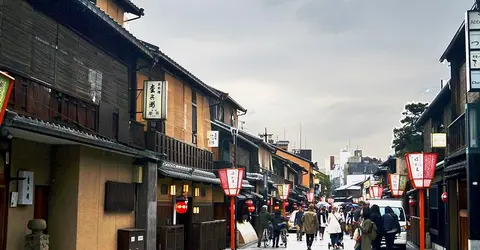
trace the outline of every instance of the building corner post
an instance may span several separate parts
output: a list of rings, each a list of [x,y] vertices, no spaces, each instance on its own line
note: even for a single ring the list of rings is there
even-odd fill
[[[156,250],[157,222],[157,193],[158,163],[149,162],[145,162],[143,165],[142,181],[139,185],[137,191],[137,209],[135,217],[136,224],[136,228],[145,229],[145,250]]]

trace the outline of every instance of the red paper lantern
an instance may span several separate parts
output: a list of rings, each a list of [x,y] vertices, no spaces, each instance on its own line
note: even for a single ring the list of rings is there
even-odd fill
[[[447,203],[448,199],[448,193],[447,192],[443,192],[441,196],[441,198],[442,202]]]
[[[186,213],[188,209],[188,205],[187,202],[183,201],[179,201],[176,203],[175,210],[176,208],[176,213],[180,214],[184,214]]]
[[[371,186],[369,189],[369,192],[370,198],[376,199],[380,199],[382,198],[383,190],[384,188],[380,186],[376,185],[375,186]]]
[[[253,201],[250,199],[248,200],[247,201],[246,199],[245,204],[249,206],[252,205],[253,205]]]
[[[419,189],[428,189],[431,185],[433,179],[435,175],[435,171],[437,162],[437,153],[409,153],[405,155],[405,158],[407,165],[410,179],[414,188]]]
[[[269,198],[267,201],[267,206],[270,206],[271,204],[271,202]]]
[[[275,205],[274,208],[274,210],[279,210],[279,206],[277,205]]]
[[[223,189],[226,196],[238,196],[239,193],[242,186],[244,174],[244,169],[242,168],[231,168],[227,169],[219,169],[218,172],[222,188]]]
[[[409,201],[409,205],[414,206],[416,204],[416,200],[412,198],[410,198]]]
[[[251,214],[252,213],[255,211],[255,207],[253,206],[248,206],[248,210]]]
[[[287,202],[286,200],[284,203],[284,206],[288,206],[289,204],[288,200]]]

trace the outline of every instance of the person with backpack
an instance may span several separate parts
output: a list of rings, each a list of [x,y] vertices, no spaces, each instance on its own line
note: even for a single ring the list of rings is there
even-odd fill
[[[362,219],[362,223],[357,230],[359,231],[355,234],[357,235],[355,247],[354,249],[357,250],[372,250],[372,241],[376,239],[377,235],[377,228],[374,222],[372,222],[371,217],[371,212],[369,208],[363,208]]]
[[[386,249],[389,250],[393,250],[394,241],[395,239],[395,235],[401,232],[401,230],[399,222],[398,217],[390,206],[386,206],[385,209],[385,214],[383,215],[384,227],[384,233],[386,245]]]
[[[380,209],[378,205],[373,205],[370,210],[371,212],[371,221],[376,225],[377,229],[377,237],[372,242],[372,250],[380,250],[381,245],[381,241],[383,237],[384,232],[383,231],[384,223],[383,218],[380,212]]]

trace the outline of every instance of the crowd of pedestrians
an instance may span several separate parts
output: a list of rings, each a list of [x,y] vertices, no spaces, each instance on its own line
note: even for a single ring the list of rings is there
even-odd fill
[[[361,202],[356,206],[345,207],[329,206],[317,207],[312,204],[309,205],[306,212],[304,207],[300,207],[296,213],[293,221],[297,231],[296,240],[301,242],[304,234],[306,239],[307,250],[311,250],[312,245],[315,240],[324,240],[325,232],[330,235],[330,245],[335,249],[343,248],[343,237],[346,236],[356,241],[354,250],[379,250],[381,245],[382,239],[385,239],[386,250],[392,250],[396,234],[400,233],[400,226],[398,217],[390,207],[385,207],[385,212],[382,216],[378,206],[374,204],[371,208],[367,202]],[[261,236],[259,236],[259,246],[261,241]]]

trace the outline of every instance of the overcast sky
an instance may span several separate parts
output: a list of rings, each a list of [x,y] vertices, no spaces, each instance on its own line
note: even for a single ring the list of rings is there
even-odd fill
[[[415,101],[431,101],[439,89],[441,79],[449,80],[449,67],[438,60],[463,20],[465,10],[471,7],[473,0],[253,0],[234,1],[230,0],[132,0],[140,7],[145,8],[145,16],[128,24],[129,30],[139,38],[159,46],[161,50],[206,83],[227,92],[249,111],[239,119],[245,122],[244,129],[254,134],[264,131],[265,127],[279,139],[287,139],[298,148],[300,144],[300,124],[302,124],[302,148],[313,148],[315,161],[322,165],[326,156],[336,154],[347,145],[350,138],[352,148],[361,147],[367,155],[384,158],[391,152],[392,128],[399,125],[400,114],[406,102]]]

